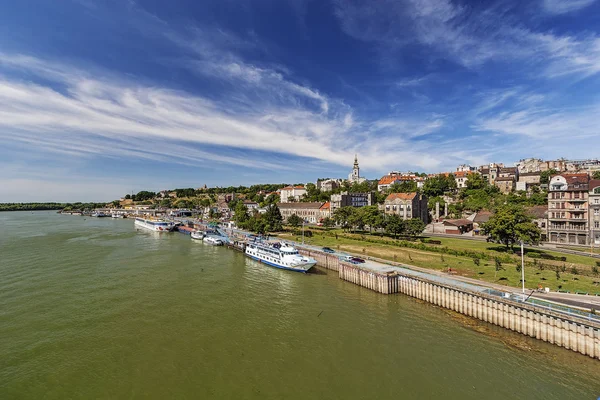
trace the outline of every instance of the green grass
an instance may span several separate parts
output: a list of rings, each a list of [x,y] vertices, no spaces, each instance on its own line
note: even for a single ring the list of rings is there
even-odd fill
[[[371,243],[360,240],[361,234],[350,235],[354,238],[335,237],[336,231],[325,232],[316,230],[311,238],[305,237],[306,243],[318,246],[325,246],[340,250],[388,260],[430,269],[446,271],[450,268],[459,275],[499,284],[515,287],[520,287],[521,273],[517,271],[517,266],[520,262],[520,257],[512,255],[510,263],[502,263],[503,270],[496,272],[494,260],[481,260],[478,267],[470,257],[454,256],[429,251],[393,246],[394,239],[384,237],[380,239],[391,244],[379,243]],[[536,288],[540,284],[553,290],[566,290],[571,292],[580,291],[592,293],[600,293],[600,276],[574,275],[569,272],[574,263],[580,271],[591,271],[590,265],[594,265],[596,260],[588,257],[566,255],[568,260],[566,263],[546,260],[537,260],[535,265],[533,259],[526,257],[525,277],[526,287],[531,289]],[[442,241],[442,245],[455,249],[481,251],[492,256],[500,254],[504,251],[503,247],[491,243],[451,238],[440,238],[436,237],[431,239]],[[555,266],[561,267],[565,264],[566,272],[559,271],[560,279],[556,278]],[[288,234],[283,235],[301,241],[301,235]],[[372,236],[364,235],[364,237],[379,240],[379,236]],[[578,263],[580,259],[587,262]],[[545,266],[542,271],[540,265]],[[342,232],[337,230],[338,235]],[[559,255],[563,254],[550,252]]]

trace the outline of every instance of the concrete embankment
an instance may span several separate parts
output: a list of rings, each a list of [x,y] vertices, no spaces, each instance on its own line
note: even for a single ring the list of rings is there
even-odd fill
[[[384,294],[401,293],[516,332],[595,358],[600,360],[600,324],[594,320],[587,320],[582,316],[568,315],[485,293],[477,290],[469,290],[474,285],[463,285],[457,288],[451,284],[429,279],[422,273],[409,274],[407,269],[370,262],[359,265],[347,263],[339,260],[337,256],[306,248],[299,248],[300,253],[316,258],[319,266],[336,271],[342,279]]]

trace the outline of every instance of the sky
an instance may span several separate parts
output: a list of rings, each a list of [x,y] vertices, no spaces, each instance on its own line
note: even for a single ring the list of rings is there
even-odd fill
[[[55,201],[108,201],[132,192],[173,188],[307,182],[326,177],[347,177],[357,153],[362,175],[373,180],[392,170],[426,172],[454,171],[459,164],[512,163],[526,157],[584,159],[600,156],[600,0],[459,1],[445,0],[145,0],[0,0],[0,202]]]

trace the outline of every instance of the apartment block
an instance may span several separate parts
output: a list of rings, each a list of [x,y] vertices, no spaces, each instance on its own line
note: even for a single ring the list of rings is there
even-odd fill
[[[548,201],[548,238],[550,243],[561,243],[585,245],[589,243],[589,214],[588,209],[589,201],[589,186],[590,180],[588,175],[580,173],[569,174],[568,173],[557,175],[552,177],[549,184]]]

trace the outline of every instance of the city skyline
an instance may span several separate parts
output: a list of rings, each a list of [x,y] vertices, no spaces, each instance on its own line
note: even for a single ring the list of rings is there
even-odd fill
[[[362,174],[373,180],[392,170],[427,172],[453,171],[457,165],[502,162],[509,165],[523,158],[597,158],[597,146],[589,145],[598,141],[600,41],[597,30],[600,2],[592,0],[567,1],[555,0],[486,2],[415,0],[396,2],[286,0],[245,3],[174,1],[167,6],[157,1],[98,2],[75,0],[52,4],[38,1],[37,5],[0,1],[0,171],[0,202],[112,200],[132,191],[188,187],[307,182],[323,177],[346,177],[357,152]]]

